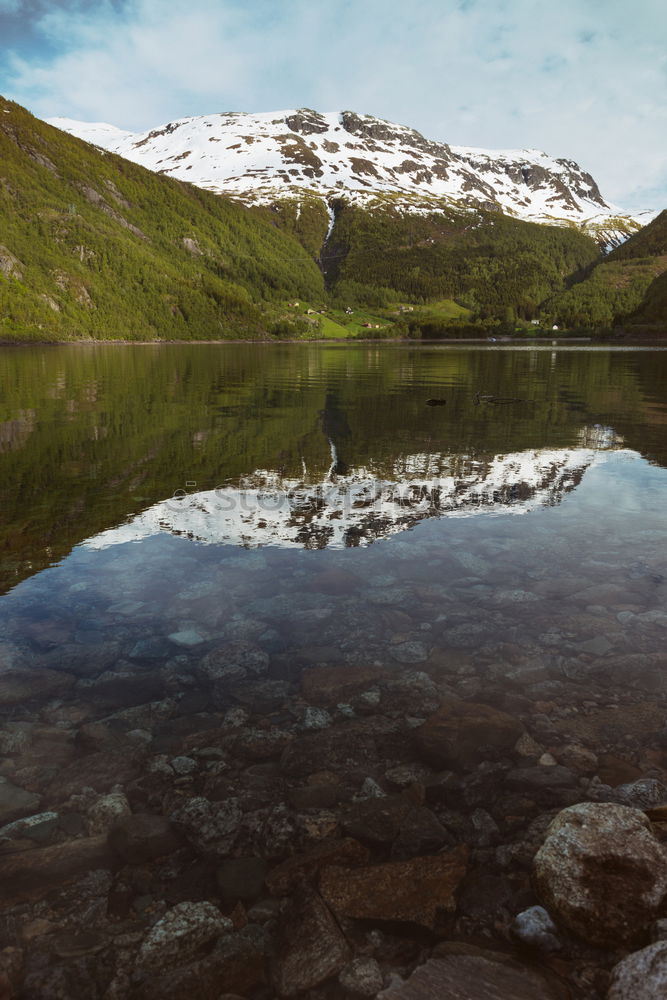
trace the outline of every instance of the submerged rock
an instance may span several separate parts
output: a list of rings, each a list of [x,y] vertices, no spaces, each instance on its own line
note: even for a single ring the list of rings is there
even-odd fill
[[[379,847],[391,844],[398,835],[403,823],[413,806],[408,799],[400,795],[379,797],[369,797],[353,804],[346,809],[343,815],[343,828],[348,835],[372,846]]]
[[[50,891],[92,871],[111,868],[112,856],[104,836],[76,839],[52,846],[16,853],[0,859],[0,883],[5,904],[15,901],[41,899]]]
[[[667,895],[667,854],[653,833],[648,818],[639,810],[612,803],[581,803],[561,811],[548,828],[545,841],[534,859],[535,881],[539,897],[550,911],[575,934],[594,945],[613,947],[636,938],[658,915]]]
[[[664,1000],[667,995],[667,941],[659,941],[628,956],[615,966],[612,973],[611,983],[606,1000]]]
[[[35,812],[40,803],[40,797],[35,794],[13,784],[0,776],[0,824],[4,825]]]
[[[226,933],[215,942],[212,949],[205,956],[176,967],[169,967],[164,971],[159,968],[150,968],[134,974],[133,979],[137,983],[136,988],[129,993],[130,1000],[183,1000],[189,998],[200,1000],[221,1000],[225,993],[246,995],[247,991],[264,981],[264,955],[262,943],[242,933]],[[113,994],[113,1000],[126,1000],[128,992],[122,985],[120,990]],[[203,947],[210,948],[210,942]]]
[[[546,807],[571,804],[584,797],[579,786],[577,777],[567,768],[557,764],[542,763],[543,757],[534,767],[515,768],[506,775],[506,784],[509,789],[525,794],[534,801]]]
[[[484,704],[448,699],[443,701],[437,712],[415,731],[415,738],[418,749],[425,759],[439,767],[459,767],[468,768],[484,759],[491,750],[495,752],[510,752],[523,732],[523,725],[512,716]]]
[[[428,649],[422,641],[414,640],[396,644],[388,648],[393,659],[402,664],[410,664],[422,662],[428,659],[429,653]]]
[[[197,667],[197,673],[202,680],[224,688],[230,684],[238,683],[249,677],[259,677],[265,674],[268,668],[269,655],[257,645],[245,639],[238,639],[215,648],[204,656]]]
[[[510,927],[510,933],[517,942],[545,953],[554,952],[560,950],[562,945],[558,937],[558,929],[546,910],[540,906],[532,906],[516,916]]]
[[[268,865],[263,859],[254,857],[230,858],[222,862],[217,869],[216,880],[223,899],[234,900],[254,900],[260,895],[268,869]]]
[[[0,663],[0,706],[12,706],[38,699],[43,702],[51,698],[63,695],[75,683],[75,678],[70,674],[48,669],[39,669],[31,666],[30,669],[5,669]]]
[[[547,973],[525,966],[503,954],[462,945],[450,945],[451,954],[440,954],[416,969],[407,982],[391,986],[377,995],[379,1000],[462,1000],[568,1000],[570,993]]]
[[[292,911],[282,929],[282,940],[273,971],[273,977],[278,995],[282,997],[291,997],[317,986],[343,969],[350,959],[350,949],[336,922],[321,898],[315,892],[308,892],[295,899]]]
[[[301,690],[304,698],[312,704],[324,707],[332,707],[363,691],[379,680],[387,677],[387,669],[379,667],[336,666],[304,669],[301,676]]]
[[[335,865],[348,867],[365,864],[369,857],[369,850],[353,838],[343,838],[338,840],[330,840],[322,842],[305,853],[292,856],[274,868],[266,878],[266,886],[273,895],[285,895],[301,883],[314,880],[323,868]]]
[[[210,902],[184,902],[176,905],[171,909],[151,928],[142,945],[137,958],[137,965],[141,968],[159,968],[165,965],[176,966],[193,957],[201,947],[208,942],[233,930],[233,922],[227,918]]]
[[[114,854],[127,864],[141,864],[169,854],[177,850],[183,843],[182,838],[178,836],[169,820],[165,817],[149,814],[128,814],[120,817],[115,820],[108,834],[108,844]]]
[[[617,786],[615,792],[624,804],[635,807],[642,810],[657,807],[667,802],[667,787],[661,782],[655,779],[647,778],[642,778],[633,782]]]
[[[368,957],[360,957],[355,959],[341,971],[338,978],[340,985],[347,991],[355,996],[374,998],[383,985],[383,978],[381,968],[375,959]]]
[[[195,850],[204,855],[223,857],[229,853],[241,826],[242,814],[238,801],[233,798],[223,802],[211,802],[202,796],[186,800],[171,816],[171,819],[183,832]]]
[[[392,921],[417,925],[432,930],[441,923],[443,917],[453,913],[456,907],[455,895],[467,869],[468,849],[462,846],[443,854],[352,869],[333,866],[323,871],[320,886],[323,897],[338,916],[365,920]]]
[[[119,817],[130,814],[131,810],[127,798],[120,789],[115,789],[106,795],[98,797],[88,810],[87,819],[88,833],[91,835],[107,833]]]
[[[33,841],[38,844],[47,844],[57,829],[60,817],[58,813],[51,811],[41,813],[32,815],[15,821],[0,828],[0,841],[7,839],[24,839]]]

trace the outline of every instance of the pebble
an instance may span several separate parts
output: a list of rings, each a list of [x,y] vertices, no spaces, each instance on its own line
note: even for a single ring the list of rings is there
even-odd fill
[[[428,660],[428,650],[422,641],[407,641],[390,646],[390,652],[393,659],[400,663],[408,664],[422,662]]]
[[[383,985],[383,978],[381,968],[375,959],[368,957],[361,957],[354,960],[339,973],[338,980],[342,988],[357,997],[374,998]]]
[[[561,950],[562,946],[558,929],[545,908],[538,905],[524,910],[515,917],[510,927],[510,932],[513,938],[520,943],[542,952],[549,953]]]

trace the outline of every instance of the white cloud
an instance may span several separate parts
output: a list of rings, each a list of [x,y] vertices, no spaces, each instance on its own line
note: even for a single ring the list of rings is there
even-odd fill
[[[109,0],[102,0],[83,17],[81,9],[52,7],[36,26],[60,53],[41,66],[25,56],[11,59],[10,86],[3,88],[38,114],[110,121],[120,127],[143,128],[182,116],[222,110],[267,110],[306,105],[324,110],[343,108],[366,111],[417,127],[426,134],[449,142],[494,147],[540,147],[555,155],[576,159],[598,179],[604,195],[627,208],[638,209],[644,196],[667,202],[667,18],[662,0],[636,0],[630,8],[624,0],[563,0],[556,6],[529,0],[414,0],[408,5],[389,0],[332,0],[318,5],[311,0],[255,1],[242,6],[239,0],[132,0],[121,9]]]

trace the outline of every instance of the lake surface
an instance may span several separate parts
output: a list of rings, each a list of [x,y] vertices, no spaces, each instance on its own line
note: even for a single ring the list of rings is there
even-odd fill
[[[471,672],[470,695],[484,685],[473,665],[482,660],[497,679],[522,672],[542,686],[563,671],[632,676],[632,654],[663,651],[667,627],[667,350],[406,346],[230,346],[85,347],[6,349],[0,355],[0,638],[22,664],[61,669],[87,658],[86,678],[110,669],[188,668],[218,643],[243,641],[268,660],[270,677],[290,677],[299,666],[335,662],[440,665],[441,671]],[[428,398],[445,399],[445,405],[426,406]]]
[[[568,347],[304,346],[86,346],[0,350],[0,947],[24,996],[138,1000],[231,993],[261,1000],[277,995],[338,999],[351,954],[371,960],[376,989],[425,961],[424,942],[460,941],[511,950],[513,918],[538,902],[530,868],[555,812],[574,803],[618,803],[646,808],[667,801],[667,351]],[[558,968],[576,998],[601,1000],[618,952],[586,952],[560,929]],[[643,870],[623,861],[601,898],[630,898]],[[165,969],[146,963],[147,945],[164,940]],[[195,936],[183,944],[180,906],[185,906]]]

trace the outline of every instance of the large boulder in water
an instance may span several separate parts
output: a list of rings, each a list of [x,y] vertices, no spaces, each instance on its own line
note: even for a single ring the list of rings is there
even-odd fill
[[[549,911],[574,933],[587,942],[604,947],[613,947],[636,938],[659,913],[667,895],[667,854],[652,831],[650,822],[640,810],[612,803],[580,803],[562,810],[547,829],[546,838],[534,861],[534,876],[538,895]]]

